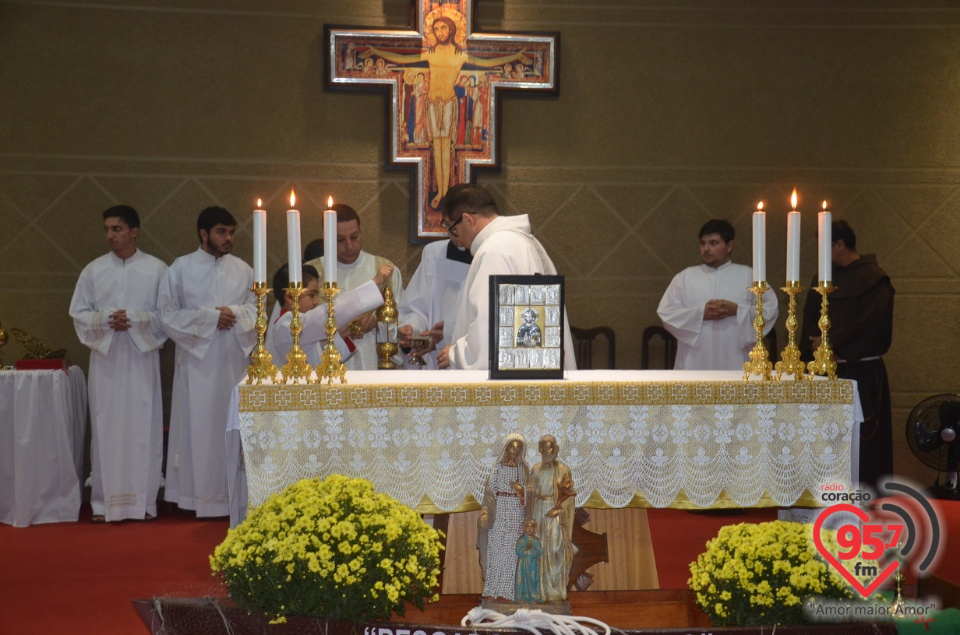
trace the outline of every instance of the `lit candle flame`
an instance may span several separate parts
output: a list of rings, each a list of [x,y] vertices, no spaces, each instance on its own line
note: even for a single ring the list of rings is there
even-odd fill
[[[827,201],[824,200],[822,204],[822,207],[825,212],[827,209]]]
[[[792,208],[795,212],[797,205],[797,191],[795,187],[794,189],[791,198],[791,202]]]
[[[291,190],[290,201],[290,205],[292,209],[295,205],[296,198],[293,190]]]
[[[757,206],[757,210],[760,211],[764,210],[763,209],[763,203],[764,202],[760,201]]]
[[[262,201],[259,197],[257,200],[257,208],[260,209],[262,208]]]
[[[332,196],[330,197],[328,197],[328,201],[327,203],[328,209],[332,208],[333,204],[333,201]]]

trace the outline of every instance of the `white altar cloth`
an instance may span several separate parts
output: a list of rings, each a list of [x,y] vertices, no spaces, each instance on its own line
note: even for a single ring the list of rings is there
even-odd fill
[[[71,366],[67,372],[60,370],[0,370],[0,522],[20,527],[35,524],[78,520],[81,502],[80,477],[83,465],[84,436],[87,413],[87,396],[84,374],[79,366]]]
[[[561,458],[574,472],[578,505],[602,507],[644,506],[685,508],[822,505],[816,493],[824,483],[840,483],[849,488],[857,479],[857,437],[862,416],[855,381],[744,382],[737,371],[572,371],[558,381],[489,381],[486,371],[432,371],[348,372],[349,384],[239,385],[227,435],[240,433],[251,509],[299,479],[338,473],[368,478],[380,490],[425,513],[476,508],[488,473],[508,432],[520,431],[527,438],[527,461],[539,461],[535,443],[545,433],[558,437]]]

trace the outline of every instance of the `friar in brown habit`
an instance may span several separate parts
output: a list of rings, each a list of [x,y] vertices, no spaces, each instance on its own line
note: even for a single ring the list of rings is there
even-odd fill
[[[855,233],[847,221],[832,222],[832,255],[834,292],[829,295],[829,315],[831,327],[827,336],[837,362],[838,377],[857,381],[864,421],[860,429],[859,473],[861,482],[875,487],[879,478],[893,473],[893,447],[890,391],[883,356],[889,349],[892,339],[894,288],[887,273],[879,266],[875,254],[857,254]],[[820,344],[820,332],[818,324],[822,297],[812,289],[818,284],[815,278],[807,297],[799,346],[804,359],[812,359],[812,353]]]

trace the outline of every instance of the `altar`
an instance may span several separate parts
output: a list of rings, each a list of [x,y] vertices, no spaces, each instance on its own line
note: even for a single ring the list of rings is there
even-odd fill
[[[477,510],[486,477],[507,433],[519,431],[527,438],[528,462],[537,462],[536,441],[544,434],[554,434],[561,445],[560,459],[575,473],[578,506],[616,508],[630,506],[697,508],[773,506],[827,506],[816,494],[824,483],[839,483],[848,488],[857,481],[856,433],[862,418],[855,382],[844,380],[744,382],[736,371],[572,371],[559,381],[488,381],[485,371],[429,371],[351,372],[348,385],[239,385],[235,426],[241,433],[250,507],[302,478],[340,473],[367,478],[379,489],[423,513]]]
[[[508,433],[518,431],[527,439],[527,462],[539,462],[536,445],[541,435],[552,434],[559,440],[560,458],[573,471],[577,506],[598,509],[665,507],[696,509],[743,507],[827,507],[818,494],[824,484],[840,484],[848,490],[857,482],[857,440],[862,417],[855,381],[742,381],[742,373],[725,371],[570,371],[562,381],[489,381],[485,371],[433,371],[350,372],[347,384],[240,384],[227,435],[240,435],[250,510],[298,479],[338,473],[370,479],[377,489],[426,514],[478,510],[485,481]]]

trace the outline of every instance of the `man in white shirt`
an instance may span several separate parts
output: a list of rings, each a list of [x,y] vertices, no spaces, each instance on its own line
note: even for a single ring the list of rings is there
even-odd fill
[[[91,422],[91,501],[93,522],[116,521],[127,519],[152,520],[156,515],[162,465],[162,436],[163,420],[159,360],[159,349],[167,338],[157,317],[156,306],[158,288],[167,268],[166,263],[137,249],[136,242],[140,229],[139,215],[133,207],[118,205],[103,211],[103,224],[110,252],[92,261],[81,272],[69,310],[80,341],[91,349],[89,372],[89,399]]]
[[[757,340],[753,322],[756,315],[756,297],[749,289],[753,284],[752,268],[730,261],[736,231],[728,221],[715,219],[707,222],[700,230],[700,253],[703,264],[685,269],[675,276],[659,304],[658,313],[665,327],[678,341],[675,370],[741,370]],[[764,335],[773,327],[778,314],[777,299],[771,287],[763,296]]]
[[[456,238],[429,243],[423,249],[419,266],[405,289],[402,301],[398,303],[400,329],[399,336],[401,346],[411,347],[413,335],[429,338],[428,349],[442,348],[450,336],[458,308],[462,289],[473,259],[472,255]],[[436,351],[422,356],[427,368],[437,369]]]
[[[384,264],[393,264],[385,258],[373,255],[363,251],[363,240],[359,216],[351,206],[336,203],[332,208],[337,212],[337,237],[338,285],[344,291],[350,291],[373,279]],[[378,365],[376,328],[377,324],[375,310],[365,313],[351,322],[349,334],[359,350],[345,364],[348,370],[378,370]],[[401,301],[403,291],[401,273],[395,267],[389,281],[397,303]],[[315,267],[324,278],[322,257],[305,263]],[[394,363],[402,364],[403,359],[398,357]]]
[[[472,252],[473,258],[464,286],[451,337],[451,343],[440,350],[437,357],[439,368],[469,369],[489,369],[489,275],[555,275],[558,271],[538,240],[532,235],[528,216],[524,214],[510,217],[500,216],[494,199],[483,187],[472,184],[461,184],[450,189],[441,204],[443,215],[442,226]],[[565,353],[564,366],[567,370],[576,368],[569,322],[565,320]]]
[[[203,210],[196,221],[201,248],[191,254],[176,259],[162,282],[157,303],[161,324],[177,345],[164,499],[186,509],[195,510],[198,517],[225,516],[229,514],[225,436],[231,391],[245,375],[250,353],[257,340],[255,325],[257,315],[256,296],[252,293],[253,271],[249,265],[231,254],[237,222],[230,212],[220,207],[210,207]]]

